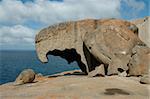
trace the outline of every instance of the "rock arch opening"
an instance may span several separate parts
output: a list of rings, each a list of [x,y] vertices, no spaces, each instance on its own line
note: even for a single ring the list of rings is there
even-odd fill
[[[72,62],[76,61],[78,65],[83,72],[88,73],[86,71],[86,67],[84,63],[81,61],[81,57],[80,54],[78,54],[76,50],[72,48],[72,49],[58,50],[56,49],[52,51],[49,51],[46,55],[46,56],[51,55],[56,56],[60,56],[62,58],[67,60],[68,64],[72,63]]]

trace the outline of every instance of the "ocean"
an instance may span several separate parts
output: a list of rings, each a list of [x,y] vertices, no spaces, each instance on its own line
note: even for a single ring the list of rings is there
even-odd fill
[[[4,84],[5,83],[14,81],[18,75],[19,75],[22,70],[27,69],[29,68],[34,70],[36,73],[40,73],[44,75],[49,75],[65,71],[70,70],[72,70],[79,69],[79,68],[76,62],[74,62],[70,64],[64,59],[63,59],[58,56],[56,56],[48,55],[49,61],[49,62],[45,64],[40,62],[38,59],[35,51],[0,51],[0,84]]]

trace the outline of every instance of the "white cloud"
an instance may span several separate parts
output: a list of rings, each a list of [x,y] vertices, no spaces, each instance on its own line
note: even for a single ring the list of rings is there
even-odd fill
[[[35,30],[32,29],[21,25],[15,25],[13,26],[4,26],[0,27],[0,38],[1,40],[0,45],[7,45],[5,44],[13,45],[18,44],[22,45],[26,44],[30,44],[30,45],[34,43],[34,38]]]
[[[30,2],[22,3],[21,1],[15,0],[3,0],[0,4],[0,22],[4,23],[5,22],[11,23],[14,24],[20,24],[25,22],[31,20],[46,24],[52,24],[57,22],[69,20],[73,20],[87,18],[93,18],[112,17],[120,17],[119,6],[120,8],[120,0],[107,0],[109,1],[103,0],[64,0],[64,2],[53,2],[46,0],[35,0],[35,2]]]

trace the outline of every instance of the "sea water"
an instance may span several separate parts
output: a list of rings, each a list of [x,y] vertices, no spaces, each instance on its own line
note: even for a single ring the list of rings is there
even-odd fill
[[[70,64],[68,64],[66,60],[61,58],[58,56],[54,56],[50,55],[48,56],[49,62],[45,64],[41,63],[38,59],[35,51],[0,51],[0,84],[4,84],[5,83],[14,81],[15,79],[19,74],[22,70],[27,69],[29,68],[34,70],[36,73],[40,73],[44,75],[49,75],[65,71],[70,70],[79,69],[79,68],[76,62],[74,62]]]

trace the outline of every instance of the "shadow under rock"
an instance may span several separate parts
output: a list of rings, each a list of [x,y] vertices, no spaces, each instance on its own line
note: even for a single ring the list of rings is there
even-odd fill
[[[130,93],[122,89],[116,88],[108,88],[107,90],[106,88],[104,94],[107,95],[114,95],[118,94],[123,95],[130,95]]]
[[[52,78],[64,76],[69,76],[74,75],[83,76],[87,75],[87,74],[83,72],[76,71],[72,73],[70,72],[62,74],[57,74],[59,75],[55,74],[57,75],[52,75],[48,76],[48,78]]]

